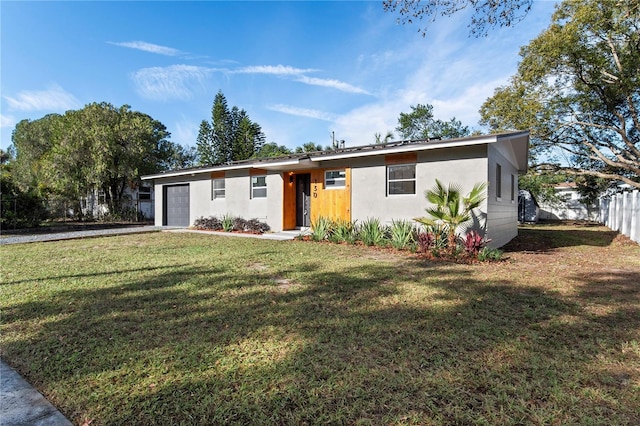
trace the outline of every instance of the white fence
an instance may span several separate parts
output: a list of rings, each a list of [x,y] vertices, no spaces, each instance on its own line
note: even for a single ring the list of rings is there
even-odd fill
[[[602,222],[611,229],[619,232],[629,237],[634,241],[640,243],[640,193],[637,189],[630,192],[626,192],[615,194],[609,197],[604,197],[600,199],[600,217]]]

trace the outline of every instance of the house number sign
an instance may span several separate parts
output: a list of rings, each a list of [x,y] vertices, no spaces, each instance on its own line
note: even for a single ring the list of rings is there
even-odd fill
[[[317,179],[314,179],[313,190],[313,198],[317,198],[318,196],[318,184]]]

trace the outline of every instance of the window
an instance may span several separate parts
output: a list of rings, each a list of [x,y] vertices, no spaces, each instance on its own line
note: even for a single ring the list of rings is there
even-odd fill
[[[416,186],[415,164],[408,164],[403,165],[387,165],[387,195],[415,194]]]
[[[325,189],[340,188],[345,187],[346,183],[346,175],[345,170],[334,170],[330,171],[325,171]]]
[[[266,175],[260,176],[251,176],[251,198],[266,198],[267,193]]]
[[[151,187],[149,186],[140,186],[138,190],[138,199],[141,200],[151,200]]]
[[[224,199],[225,197],[225,179],[223,178],[219,178],[217,179],[212,179],[212,199]]]
[[[502,178],[501,170],[501,166],[500,164],[496,164],[496,197],[499,201],[501,198],[501,176]]]
[[[511,175],[511,201],[514,202],[515,200],[515,196],[516,180],[514,175],[512,173]]]

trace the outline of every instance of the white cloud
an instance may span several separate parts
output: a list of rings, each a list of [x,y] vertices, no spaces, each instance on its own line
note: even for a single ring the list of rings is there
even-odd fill
[[[114,45],[143,51],[162,55],[171,56],[176,56],[182,53],[180,50],[173,48],[154,44],[142,41],[132,41],[130,42],[107,42],[110,44]]]
[[[374,137],[375,133],[385,134],[389,131],[394,133],[394,140],[400,139],[394,130],[397,125],[397,118],[401,110],[402,99],[395,97],[390,97],[380,101],[368,104],[350,111],[338,118],[335,122],[335,128],[336,136],[346,141],[347,146],[354,146],[365,145],[374,143]]]
[[[16,125],[16,121],[15,117],[7,115],[1,114],[0,115],[0,127],[5,128],[12,128]]]
[[[271,66],[273,65],[258,65],[240,68],[230,72],[238,74],[261,74],[274,75],[288,77],[294,77],[296,81],[306,84],[336,89],[344,92],[369,95],[370,93],[363,89],[338,80],[316,78],[307,76],[306,74],[319,71],[315,69],[304,69],[281,65]]]
[[[353,146],[373,143],[375,132],[384,134],[388,131],[394,132],[396,140],[400,138],[395,129],[400,112],[410,112],[410,107],[419,104],[431,104],[434,108],[435,119],[448,120],[454,117],[473,129],[479,128],[479,109],[486,99],[492,96],[496,87],[506,84],[517,64],[517,46],[509,47],[507,41],[482,39],[469,42],[451,37],[450,31],[432,33],[435,40],[412,43],[395,51],[386,51],[361,58],[367,69],[379,70],[376,90],[377,98],[373,101],[347,111],[335,121],[335,134],[346,140],[348,146]],[[398,58],[403,58],[403,73],[394,76],[387,73],[388,67],[398,66]],[[411,51],[411,58],[406,54]]]
[[[289,66],[279,65],[274,66],[270,65],[258,65],[256,66],[250,66],[237,69],[233,71],[234,73],[253,74],[264,74],[286,76],[297,76],[316,71],[317,70],[311,69],[302,69]]]
[[[62,111],[80,107],[80,103],[75,97],[57,85],[51,85],[48,89],[40,91],[22,91],[18,93],[16,97],[3,96],[9,105],[10,109],[24,111]]]
[[[311,118],[327,121],[333,121],[337,119],[337,115],[317,110],[296,107],[280,104],[276,104],[266,107],[270,110],[296,116]]]
[[[194,86],[201,85],[203,81],[214,69],[203,67],[184,65],[173,65],[166,67],[154,67],[142,69],[132,74],[132,78],[140,95],[145,98],[157,100],[167,100],[171,99],[186,100],[190,99],[193,94]]]
[[[370,95],[370,93],[363,89],[338,80],[317,78],[305,76],[301,76],[295,80],[305,84],[312,85],[333,88],[347,93],[364,94]]]
[[[175,130],[172,134],[171,139],[175,142],[181,145],[195,146],[198,132],[199,130],[199,123],[193,122],[183,117],[182,120],[175,123]]]

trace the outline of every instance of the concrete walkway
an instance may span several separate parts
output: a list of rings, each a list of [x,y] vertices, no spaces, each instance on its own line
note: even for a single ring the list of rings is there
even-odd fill
[[[197,230],[183,228],[178,229],[170,229],[166,231],[173,232],[196,233],[206,235],[210,235],[245,238],[253,238],[273,240],[281,241],[292,240],[297,236],[305,232],[298,230],[274,232],[269,232],[261,234],[257,234],[234,232],[213,231]]]
[[[72,426],[72,423],[64,416],[36,390],[20,376],[17,372],[7,365],[4,361],[0,360],[0,425],[5,426]]]

